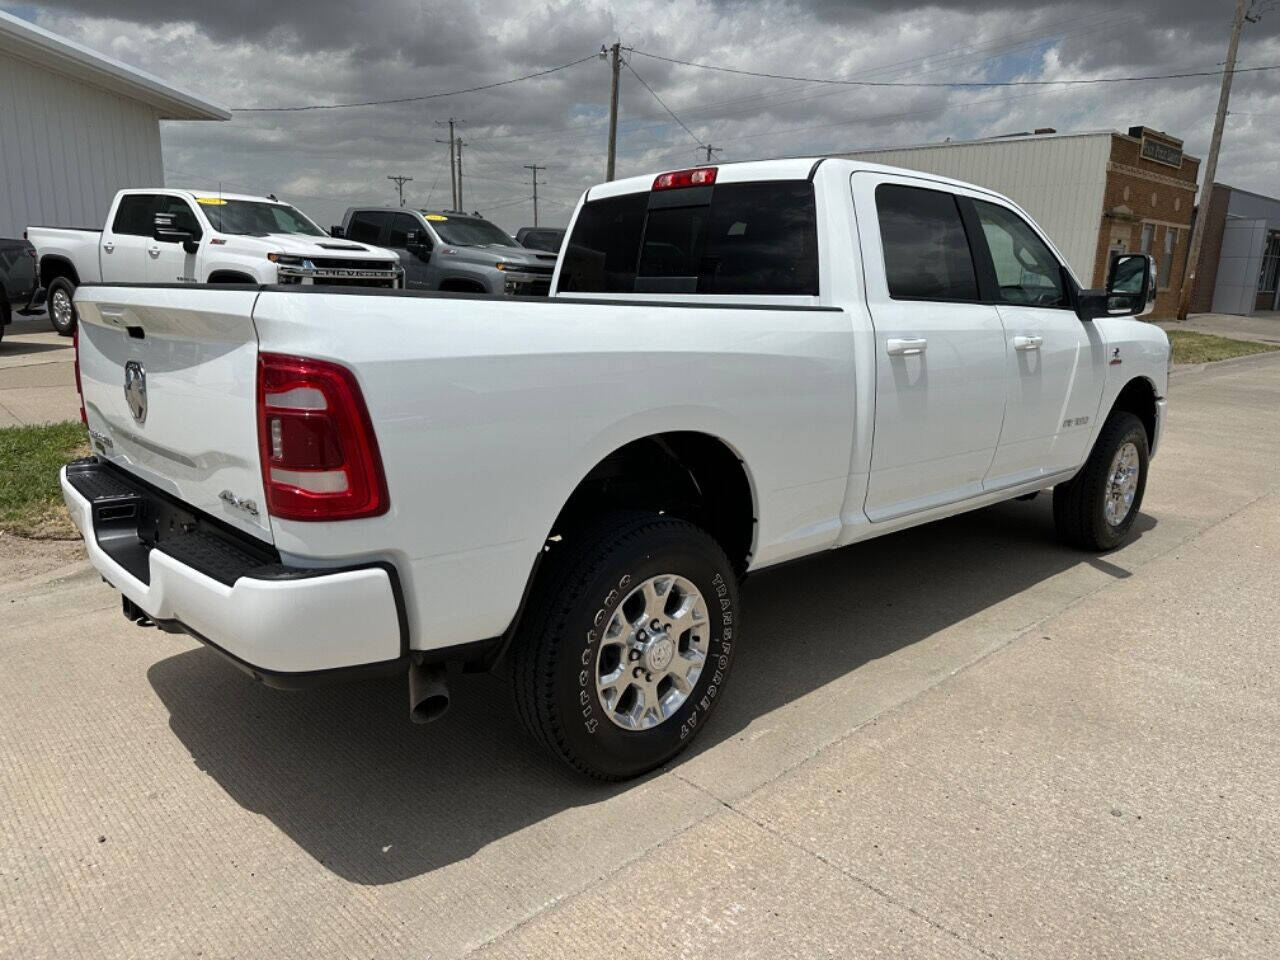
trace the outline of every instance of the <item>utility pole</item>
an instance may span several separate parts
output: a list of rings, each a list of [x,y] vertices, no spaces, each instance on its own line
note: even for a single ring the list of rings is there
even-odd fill
[[[404,184],[407,182],[412,182],[414,178],[405,176],[387,176],[387,179],[396,182],[399,196],[399,206],[402,207],[405,205],[404,200]]]
[[[615,165],[620,73],[620,41],[616,41],[609,50],[609,55],[611,59],[611,80],[608,149],[606,175],[606,181],[612,181],[615,177]],[[601,58],[605,57],[605,50],[602,45]]]
[[[448,143],[450,160],[451,200],[451,209],[460,210],[460,146],[455,133],[455,124],[462,123],[455,118],[449,118],[448,121],[436,121],[437,127],[447,124],[449,131],[448,141],[436,139],[437,143]]]
[[[1245,19],[1256,22],[1255,18],[1247,17],[1247,0],[1237,0],[1209,152],[1206,163],[1203,190],[1194,223],[1177,311],[1178,319],[1185,320],[1189,311],[1190,303],[1209,205],[1211,199],[1225,121],[1228,111],[1228,106],[1240,37]]]
[[[538,227],[538,214],[537,193],[538,181],[537,176],[539,170],[546,170],[546,166],[540,166],[536,164],[530,164],[523,167],[531,170],[533,175],[533,226]]]
[[[704,148],[706,152],[706,163],[710,165],[713,161],[713,154],[721,152],[723,148],[714,147],[713,145],[707,144]]]
[[[464,143],[459,136],[456,140],[456,161],[457,165],[456,204],[455,209],[459,211],[465,211],[463,193],[463,149]]]

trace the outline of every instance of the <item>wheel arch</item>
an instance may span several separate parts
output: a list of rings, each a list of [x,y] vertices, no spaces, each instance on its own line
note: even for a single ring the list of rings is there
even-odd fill
[[[210,284],[258,284],[258,280],[246,272],[230,269],[220,269],[211,272],[206,282]]]
[[[75,286],[80,286],[78,272],[70,259],[62,255],[54,254],[47,254],[41,258],[39,265],[39,279],[41,286],[47,288],[52,281],[60,277],[65,277]]]
[[[1146,432],[1149,449],[1153,447],[1156,437],[1156,406],[1157,394],[1154,382],[1146,375],[1138,375],[1130,379],[1118,393],[1109,412],[1123,411],[1133,414],[1142,422]]]
[[[483,294],[489,292],[484,284],[476,279],[461,277],[451,277],[441,281],[439,288],[442,292],[477,293]]]

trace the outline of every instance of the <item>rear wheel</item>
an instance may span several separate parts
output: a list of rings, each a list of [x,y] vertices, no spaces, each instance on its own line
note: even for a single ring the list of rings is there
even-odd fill
[[[513,651],[515,695],[521,719],[536,739],[578,771],[605,780],[621,780],[647,772],[676,756],[705,724],[723,688],[731,663],[738,625],[737,583],[733,569],[720,546],[700,528],[676,518],[630,514],[610,519],[562,543],[530,607],[535,612]]]
[[[1149,460],[1147,434],[1142,422],[1129,412],[1115,411],[1107,420],[1084,467],[1073,479],[1054,488],[1054,516],[1058,534],[1069,544],[1089,550],[1108,550],[1120,545],[1128,535],[1139,512],[1145,490]]]
[[[57,277],[49,284],[47,300],[49,316],[53,327],[60,335],[69,336],[74,332],[77,321],[77,316],[73,300],[75,286],[65,277]]]

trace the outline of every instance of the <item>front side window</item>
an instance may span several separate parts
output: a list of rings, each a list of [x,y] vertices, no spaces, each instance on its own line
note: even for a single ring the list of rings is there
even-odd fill
[[[202,207],[212,226],[216,231],[233,235],[263,236],[274,233],[326,237],[326,233],[299,211],[287,204],[258,201],[227,199],[216,197],[198,197],[197,201]]]
[[[180,197],[168,196],[159,196],[153,213],[162,213],[172,215],[174,226],[178,229],[188,231],[198,240],[202,235],[202,230],[194,212],[186,201]]]
[[[976,200],[974,204],[992,260],[998,289],[998,299],[1004,303],[1044,307],[1064,306],[1068,301],[1062,277],[1061,266],[1047,245],[1021,217],[1008,208]]]
[[[1178,229],[1170,227],[1166,227],[1164,235],[1164,245],[1158,273],[1158,289],[1169,289],[1171,282],[1174,258],[1178,237]]]
[[[158,196],[150,194],[131,194],[121,197],[112,226],[112,232],[116,234],[151,237],[153,232],[153,212]]]
[[[882,183],[876,189],[876,201],[889,295],[893,298],[911,300],[977,301],[978,291],[974,263],[955,196],[944,191]]]
[[[414,233],[419,241],[425,238],[429,240],[428,236],[418,223],[414,217],[406,214],[395,214],[391,219],[390,229],[388,235],[387,246],[398,249],[406,249],[408,242],[409,233]]]

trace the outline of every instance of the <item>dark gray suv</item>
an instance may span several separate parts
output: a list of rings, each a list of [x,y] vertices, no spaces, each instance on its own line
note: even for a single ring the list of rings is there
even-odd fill
[[[335,235],[396,250],[404,269],[406,289],[543,296],[548,294],[557,256],[519,246],[515,240],[491,222],[477,215],[448,211],[355,207],[347,210],[342,226],[333,229]]]

